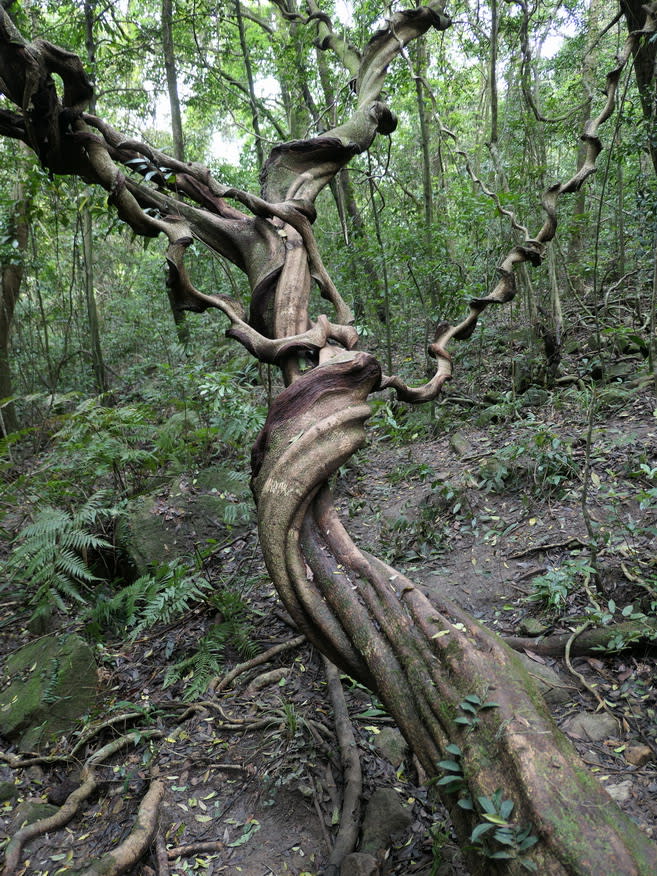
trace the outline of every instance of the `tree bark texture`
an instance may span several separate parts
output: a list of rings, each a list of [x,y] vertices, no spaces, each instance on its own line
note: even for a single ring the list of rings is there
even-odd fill
[[[619,77],[640,35],[633,35],[607,80],[606,103],[583,132],[588,154],[577,174],[543,194],[546,221],[537,234],[515,245],[499,266],[500,281],[489,295],[474,300],[460,325],[439,324],[429,350],[437,365],[434,377],[421,387],[410,387],[394,375],[385,376],[373,355],[355,349],[359,339],[348,308],[326,271],[312,231],[316,196],[356,154],[366,151],[377,133],[392,134],[397,121],[380,96],[388,66],[406,45],[431,29],[450,26],[440,0],[431,0],[426,7],[394,13],[360,54],[332,31],[329,17],[320,12],[320,47],[335,52],[354,77],[355,105],[350,119],[319,136],[274,146],[262,168],[260,196],[219,184],[202,166],[180,161],[125,137],[85,109],[92,93],[78,58],[43,41],[26,42],[0,7],[0,86],[18,110],[0,110],[0,133],[25,141],[53,172],[76,174],[102,185],[122,219],[138,234],[168,238],[169,288],[179,307],[189,310],[221,309],[231,323],[228,333],[261,361],[279,365],[287,386],[274,401],[252,454],[253,490],[257,505],[259,533],[268,570],[281,598],[301,631],[340,668],[378,693],[429,776],[436,778],[473,874],[524,873],[530,864],[543,875],[653,874],[657,869],[657,847],[616,805],[580,763],[572,746],[556,727],[518,658],[500,639],[442,596],[427,598],[404,576],[354,545],[336,514],[328,484],[332,476],[364,443],[370,393],[392,387],[401,401],[432,401],[452,374],[449,341],[470,337],[483,310],[515,296],[514,268],[527,262],[539,265],[556,230],[558,198],[578,190],[593,171],[601,145],[597,130],[612,113]],[[246,272],[252,290],[250,317],[230,296],[205,294],[191,283],[184,263],[194,236]],[[511,844],[498,849],[489,831],[477,842],[486,819],[479,799],[497,794],[514,806],[507,818]],[[334,314],[310,318],[308,306],[313,282]],[[653,34],[656,4],[649,11],[644,33]],[[523,827],[536,844],[520,847]],[[53,72],[64,82],[63,96],[57,95]],[[512,858],[501,860],[498,853],[511,850]]]

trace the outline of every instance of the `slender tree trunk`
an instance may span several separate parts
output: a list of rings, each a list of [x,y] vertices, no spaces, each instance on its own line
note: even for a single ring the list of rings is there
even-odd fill
[[[14,402],[2,403],[13,395],[10,348],[11,330],[15,309],[20,293],[24,270],[24,261],[27,251],[29,231],[29,203],[25,196],[25,185],[17,181],[14,185],[13,199],[14,203],[9,230],[16,244],[9,255],[0,266],[0,435],[6,435],[19,428]]]
[[[161,15],[162,38],[163,52],[172,128],[173,154],[176,159],[182,163],[185,159],[184,139],[182,123],[182,116],[178,88],[178,80],[173,35],[173,0],[162,0]],[[189,342],[189,329],[185,313],[176,307],[173,298],[169,294],[169,301],[179,342],[184,346]]]
[[[655,122],[657,118],[657,42],[653,39],[639,41],[633,48],[633,64],[635,76],[648,136],[647,145],[655,172],[657,174],[657,136],[655,132]],[[631,34],[641,29],[645,20],[645,5],[643,0],[620,0],[620,7],[625,17],[628,30]]]
[[[253,130],[255,137],[255,146],[258,165],[260,168],[264,163],[264,157],[263,144],[259,120],[258,108],[255,91],[254,78],[249,49],[247,44],[240,0],[235,0],[234,6],[239,35],[240,46],[245,69],[250,100],[250,105],[252,120]]]
[[[590,116],[596,83],[596,72],[599,53],[595,44],[600,31],[600,20],[605,11],[600,5],[599,0],[591,0],[587,15],[587,36],[589,47],[583,58],[582,67],[582,85],[585,96],[579,118],[581,128]],[[568,247],[568,259],[570,263],[576,266],[581,254],[586,230],[586,191],[583,187],[576,195],[573,206],[573,226]],[[582,165],[586,156],[586,144],[580,140],[577,161],[578,170]]]
[[[84,284],[85,298],[87,311],[92,364],[97,392],[102,394],[107,391],[108,385],[103,357],[94,284],[94,261],[93,224],[89,204],[85,203],[81,209],[82,234],[84,269]],[[84,7],[85,31],[87,58],[91,71],[95,70],[96,56],[95,27],[95,16],[96,4],[95,0],[85,0]],[[95,112],[95,100],[92,95],[90,102],[90,112]]]
[[[184,161],[185,157],[182,117],[178,89],[178,81],[173,36],[173,0],[162,0],[161,15],[163,54],[171,119],[174,157],[180,161]]]
[[[429,123],[424,94],[424,79],[428,64],[425,38],[421,37],[416,44],[416,67],[415,84],[421,142],[424,219],[424,236],[427,256],[431,259],[433,252],[433,226],[434,212]],[[435,284],[431,284],[433,290]]]

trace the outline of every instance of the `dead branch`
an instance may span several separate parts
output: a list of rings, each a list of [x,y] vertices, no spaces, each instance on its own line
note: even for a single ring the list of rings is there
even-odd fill
[[[657,620],[646,618],[641,620],[627,621],[582,631],[571,644],[571,655],[578,656],[603,652],[609,649],[609,645],[613,642],[615,651],[630,649],[640,643],[654,642],[657,637]],[[568,632],[539,638],[521,637],[504,637],[504,642],[517,651],[529,650],[543,656],[563,656],[572,633]]]

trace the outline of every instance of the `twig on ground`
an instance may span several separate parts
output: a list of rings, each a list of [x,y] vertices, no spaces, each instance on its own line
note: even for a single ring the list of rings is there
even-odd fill
[[[589,691],[594,696],[598,703],[600,708],[602,708],[615,718],[613,711],[607,706],[604,700],[595,689],[592,685],[588,683],[584,676],[573,667],[570,657],[571,647],[576,638],[582,633],[591,625],[591,621],[586,621],[575,630],[569,638],[564,651],[564,659],[567,667],[571,674],[577,678],[585,689]]]
[[[589,547],[588,543],[583,541],[578,537],[571,537],[563,541],[551,543],[543,543],[532,546],[524,550],[509,556],[510,559],[515,559],[523,557],[533,553],[551,550],[564,547]]]

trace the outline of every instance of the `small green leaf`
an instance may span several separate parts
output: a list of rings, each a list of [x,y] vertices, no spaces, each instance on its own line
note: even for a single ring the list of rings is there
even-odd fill
[[[493,814],[496,812],[495,806],[492,800],[485,796],[478,797],[478,802],[481,807],[486,813]]]
[[[458,745],[451,743],[446,746],[445,751],[459,758],[462,754],[462,752]]]
[[[504,800],[501,805],[499,809],[500,815],[507,821],[514,807],[514,802],[511,800]]]
[[[499,815],[495,813],[484,813],[482,817],[488,821],[496,825],[507,826],[508,822],[503,818]]]
[[[493,829],[493,825],[488,823],[481,823],[476,826],[472,832],[470,839],[473,843],[478,841],[481,837],[489,831]]]
[[[456,773],[462,773],[462,767],[458,762],[450,760],[438,761],[438,765],[441,769],[450,771]]]
[[[452,775],[448,775],[438,780],[436,783],[437,786],[450,786],[452,792],[464,786],[464,781],[461,777]]]

